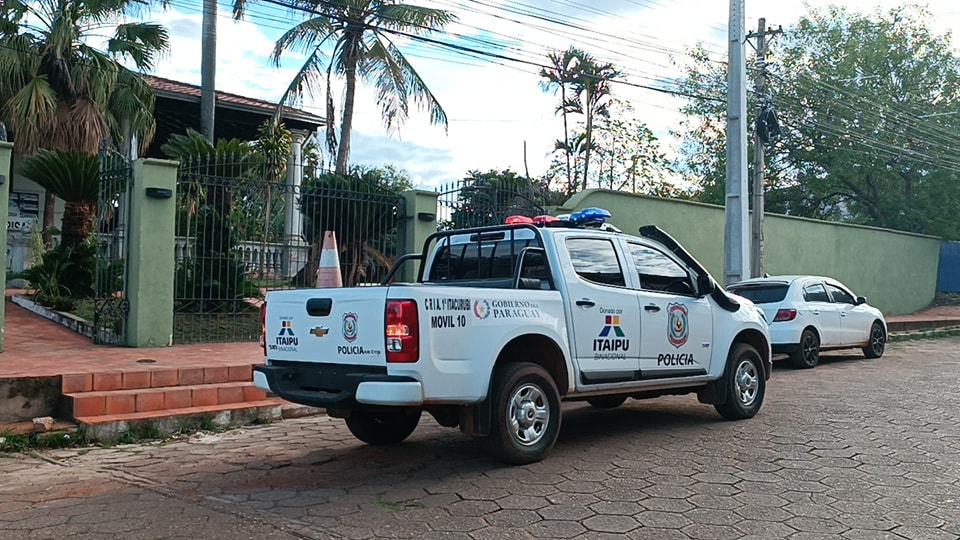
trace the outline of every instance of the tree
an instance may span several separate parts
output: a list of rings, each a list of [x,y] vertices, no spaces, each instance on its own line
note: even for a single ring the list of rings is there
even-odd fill
[[[562,53],[554,51],[548,55],[551,65],[550,69],[541,69],[541,75],[545,80],[540,83],[545,90],[559,89],[561,93],[561,100],[556,110],[564,116],[564,140],[556,142],[555,149],[564,153],[567,164],[567,190],[570,195],[578,189],[586,189],[593,144],[593,127],[598,117],[609,115],[607,108],[611,96],[610,89],[610,82],[621,74],[612,64],[598,62],[591,54],[572,46]],[[568,114],[582,114],[586,124],[581,137],[571,137],[568,124]],[[575,168],[571,166],[572,157],[576,154],[582,155],[582,175],[578,181]]]
[[[574,175],[578,178],[586,174],[586,185],[614,190],[662,196],[676,196],[682,193],[681,189],[667,180],[671,165],[661,150],[657,139],[649,128],[633,114],[633,109],[628,103],[613,99],[607,106],[608,114],[600,117],[594,129],[591,146],[594,150],[597,166],[586,173],[582,170],[584,162],[582,151],[574,156]],[[546,176],[551,180],[562,176],[563,163],[556,157]],[[586,140],[585,128],[581,126],[573,132],[572,140]]]
[[[42,149],[52,149],[96,154],[105,138],[112,136],[115,141],[123,140],[124,126],[144,150],[152,139],[155,126],[153,115],[154,95],[148,84],[134,72],[122,65],[120,61],[129,61],[140,71],[152,70],[156,57],[168,49],[168,33],[162,26],[147,22],[117,23],[125,12],[145,5],[146,0],[65,0],[54,2],[36,2],[28,0],[5,0],[0,10],[0,114],[11,129],[19,152],[28,156]],[[91,45],[111,27],[112,35],[103,51]],[[53,211],[46,211],[44,224],[47,229],[52,226]]]
[[[461,181],[456,200],[447,204],[451,207],[449,217],[441,220],[440,225],[444,228],[460,228],[492,225],[504,223],[505,218],[512,215],[521,215],[532,217],[545,213],[544,205],[558,204],[541,184],[519,175],[509,169],[499,171],[492,169],[486,172],[474,170],[468,172],[466,177]]]
[[[564,138],[556,142],[555,149],[563,152],[566,164],[566,180],[567,192],[572,193],[578,183],[575,179],[572,167],[572,158],[569,122],[568,118],[569,114],[579,112],[580,106],[576,99],[568,99],[568,92],[575,76],[575,70],[578,63],[580,51],[571,45],[565,52],[553,51],[547,55],[551,67],[541,69],[540,76],[544,79],[540,84],[545,91],[560,91],[560,101],[555,110],[562,114],[564,130]]]
[[[923,24],[926,12],[916,7],[902,7],[869,16],[839,8],[816,11],[798,21],[772,51],[770,86],[782,128],[781,137],[768,148],[766,208],[771,211],[816,218],[839,220],[960,238],[960,225],[952,217],[960,213],[960,161],[955,157],[960,123],[960,62],[953,52],[947,37],[934,35]],[[686,108],[685,168],[699,181],[701,200],[723,203],[723,102],[694,98]],[[693,61],[680,88],[689,93],[706,97],[721,95],[724,66],[707,61],[705,55],[694,50]]]
[[[402,193],[412,188],[407,172],[391,166],[376,168],[354,166],[347,176],[333,172],[324,173],[303,182],[299,206],[305,218],[305,235],[315,251],[325,231],[335,231],[340,245],[341,263],[345,267],[344,286],[353,286],[362,281],[377,281],[377,267],[384,271],[389,267],[388,257],[373,245],[396,245],[403,203]],[[312,257],[296,279],[303,283],[316,272],[317,256]]]
[[[66,202],[62,222],[61,245],[66,248],[82,243],[92,233],[97,209],[99,190],[99,161],[96,155],[74,151],[53,151],[45,150],[24,160],[20,173]]]
[[[292,51],[304,54],[307,58],[283,95],[281,103],[298,99],[313,92],[321,79],[326,78],[326,92],[329,152],[336,155],[335,173],[347,176],[356,90],[358,79],[373,85],[377,91],[377,101],[387,130],[396,129],[408,118],[410,101],[428,110],[431,123],[447,126],[447,117],[439,102],[393,40],[392,36],[418,35],[440,29],[456,18],[448,11],[401,3],[394,0],[293,0],[290,7],[307,12],[311,17],[286,32],[276,41],[272,57],[278,66],[284,52]],[[335,145],[333,130],[333,103],[331,80],[334,72],[345,79],[344,99],[341,114],[339,146]],[[247,0],[234,0],[234,15],[242,18]]]

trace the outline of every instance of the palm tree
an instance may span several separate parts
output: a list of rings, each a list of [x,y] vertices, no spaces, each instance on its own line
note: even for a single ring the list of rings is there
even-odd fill
[[[62,221],[62,240],[61,245],[65,248],[82,243],[93,230],[93,219],[97,212],[99,189],[99,161],[97,155],[82,152],[57,150],[57,151],[44,150],[38,154],[27,158],[24,162],[21,171],[24,176],[65,201],[64,215]]]
[[[335,171],[342,175],[347,175],[357,78],[376,86],[377,100],[386,127],[392,131],[407,119],[410,101],[428,110],[431,123],[447,126],[447,115],[428,87],[391,38],[395,35],[409,36],[438,30],[456,18],[451,12],[402,3],[392,0],[292,0],[291,7],[310,13],[310,18],[294,26],[277,40],[271,57],[278,66],[283,52],[292,51],[304,53],[307,59],[284,93],[281,102],[297,99],[314,91],[319,81],[326,77],[329,152],[336,154]],[[341,116],[340,140],[337,147],[333,133],[333,101],[330,84],[334,72],[345,79],[345,92]],[[247,0],[234,0],[234,15],[242,18]]]
[[[123,140],[122,132],[127,131],[145,149],[152,139],[155,127],[153,115],[154,93],[146,82],[119,62],[129,61],[140,71],[152,70],[156,57],[168,49],[168,33],[161,25],[141,22],[120,23],[123,14],[144,4],[146,0],[62,0],[56,1],[4,0],[0,13],[0,116],[12,130],[19,154],[31,155],[42,149],[55,149],[96,154],[105,138],[113,136],[114,140]],[[98,49],[94,45],[106,29],[114,30],[104,49]],[[52,225],[53,212],[45,212],[45,228]]]
[[[581,53],[572,84],[573,91],[579,97],[578,101],[581,105],[586,124],[583,145],[584,158],[583,175],[581,181],[583,190],[587,187],[588,172],[593,144],[592,140],[594,123],[597,116],[605,116],[609,114],[608,106],[611,94],[610,87],[610,82],[620,76],[621,72],[610,63],[600,63],[589,53],[577,51]]]
[[[542,88],[547,91],[560,91],[561,99],[555,111],[562,114],[564,129],[564,139],[556,143],[555,148],[564,152],[566,163],[567,191],[572,194],[575,190],[576,185],[571,166],[571,149],[568,121],[568,114],[579,112],[581,108],[575,95],[568,99],[568,90],[575,79],[575,72],[579,59],[584,53],[571,45],[565,52],[554,51],[548,54],[550,67],[541,69],[540,76],[544,79],[541,83]]]

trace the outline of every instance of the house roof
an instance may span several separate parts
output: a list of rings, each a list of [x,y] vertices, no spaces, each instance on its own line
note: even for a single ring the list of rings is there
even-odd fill
[[[190,102],[200,103],[201,87],[173,80],[151,75],[142,76],[154,90],[156,96]],[[264,100],[256,99],[217,90],[216,95],[217,107],[252,112],[273,114],[278,104]],[[314,124],[318,127],[325,124],[325,118],[300,109],[284,106],[282,116],[283,120],[295,120],[302,123]]]
[[[156,133],[150,146],[143,157],[164,157],[162,147],[173,134],[185,134],[188,129],[200,131],[201,108],[200,103],[201,88],[197,86],[159,77],[147,75],[143,77],[154,90],[156,97],[154,116],[156,120]],[[215,140],[237,138],[243,140],[256,140],[260,126],[274,114],[277,105],[268,101],[218,91],[214,114],[214,136]],[[284,107],[281,118],[287,129],[310,133],[325,125],[325,118],[296,108]]]

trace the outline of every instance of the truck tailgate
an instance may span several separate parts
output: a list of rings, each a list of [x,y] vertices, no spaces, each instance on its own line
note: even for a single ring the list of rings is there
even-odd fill
[[[266,297],[265,336],[268,361],[285,360],[379,366],[385,365],[384,334],[385,304],[389,287],[355,287],[288,290],[268,293]]]

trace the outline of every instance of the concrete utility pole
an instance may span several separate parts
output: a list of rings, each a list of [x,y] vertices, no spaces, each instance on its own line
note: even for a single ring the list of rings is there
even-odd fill
[[[756,120],[754,134],[753,210],[751,217],[751,277],[761,277],[764,273],[764,255],[763,232],[765,190],[764,186],[765,158],[764,144],[768,142],[761,138],[759,126],[766,106],[766,89],[765,85],[767,70],[766,58],[767,46],[766,36],[782,33],[782,29],[772,30],[767,30],[765,18],[760,18],[758,22],[758,31],[754,34],[748,35],[747,39],[756,38],[756,53],[755,68]]]
[[[763,239],[764,189],[764,146],[759,134],[759,130],[754,128],[754,137],[753,211],[751,225],[752,236],[751,255],[751,277],[759,277],[764,274],[763,255]],[[765,58],[766,50],[765,27],[765,18],[760,18],[758,24],[755,67],[756,71],[755,89],[757,101],[757,120],[759,121],[764,105],[766,65]]]
[[[745,79],[744,0],[730,0],[729,16],[728,87],[727,107],[726,184],[724,244],[724,284],[728,285],[749,275],[749,264],[747,182],[746,100]]]

